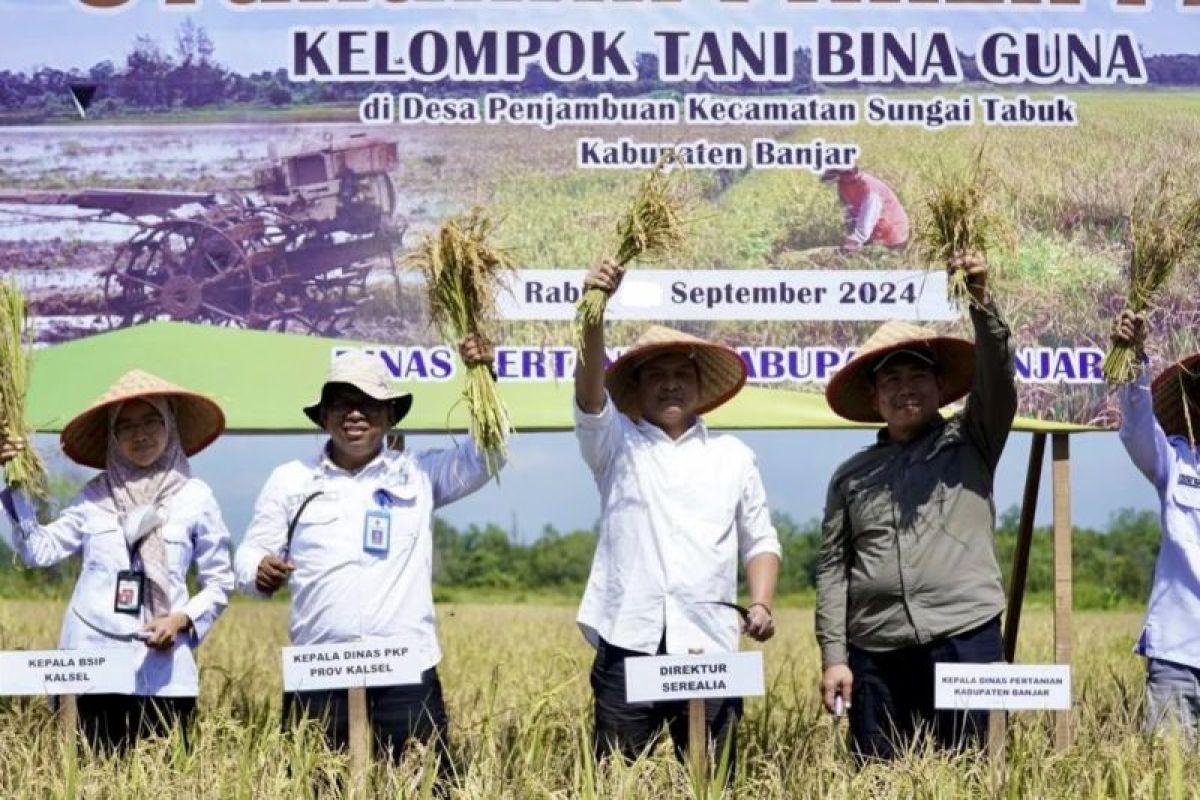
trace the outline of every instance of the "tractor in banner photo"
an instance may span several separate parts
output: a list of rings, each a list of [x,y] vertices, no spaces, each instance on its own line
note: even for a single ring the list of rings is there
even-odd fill
[[[72,219],[113,221],[115,214],[128,219],[135,230],[103,273],[103,290],[110,326],[121,327],[162,319],[328,335],[335,334],[367,297],[366,283],[374,261],[400,247],[404,227],[393,220],[397,195],[389,173],[399,165],[397,143],[359,134],[288,154],[253,170],[253,189],[206,193],[107,189],[67,191],[0,191],[0,204],[73,206],[98,211],[97,215]]]

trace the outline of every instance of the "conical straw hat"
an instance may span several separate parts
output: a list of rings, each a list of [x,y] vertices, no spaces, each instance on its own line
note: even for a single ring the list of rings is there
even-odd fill
[[[200,394],[187,390],[149,373],[135,369],[124,374],[87,408],[70,421],[61,432],[61,445],[67,456],[79,464],[100,469],[105,469],[108,440],[108,409],[115,404],[151,397],[166,397],[171,401],[183,450],[189,456],[201,451],[223,432],[225,425],[224,412],[214,401]]]
[[[940,335],[933,329],[903,321],[890,321],[883,324],[841,369],[835,373],[826,388],[826,398],[831,409],[841,417],[858,422],[883,422],[872,401],[872,369],[881,357],[900,350],[921,348],[932,351],[938,366],[941,389],[940,405],[946,405],[964,396],[972,386],[974,365],[974,346],[972,342],[959,338]]]
[[[721,405],[733,397],[745,384],[747,377],[746,367],[740,356],[732,348],[662,326],[655,325],[648,328],[626,352],[609,366],[606,375],[606,386],[617,409],[628,416],[635,417],[640,416],[636,395],[636,370],[648,360],[664,353],[681,352],[690,355],[697,363],[699,375],[699,400],[696,413],[702,414]]]
[[[1200,435],[1200,352],[1168,366],[1152,383],[1152,391],[1154,411],[1161,427],[1167,435],[1189,438],[1188,414],[1191,420],[1191,436]],[[1185,414],[1185,399],[1187,404],[1187,414]]]

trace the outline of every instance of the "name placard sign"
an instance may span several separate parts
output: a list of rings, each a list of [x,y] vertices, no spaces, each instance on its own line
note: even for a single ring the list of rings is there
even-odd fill
[[[373,640],[368,642],[361,642],[285,647],[282,651],[283,683],[286,691],[306,691],[395,685],[420,683],[422,671],[413,653],[403,640]]]
[[[756,651],[729,653],[633,657],[625,659],[627,702],[641,702],[754,696],[765,694],[762,652]]]
[[[0,695],[73,695],[113,693],[118,694],[132,694],[135,687],[135,672],[138,662],[120,648],[28,651],[0,651]]]
[[[944,710],[1067,710],[1071,709],[1071,674],[1070,665],[980,664],[937,663],[935,667],[935,707]]]

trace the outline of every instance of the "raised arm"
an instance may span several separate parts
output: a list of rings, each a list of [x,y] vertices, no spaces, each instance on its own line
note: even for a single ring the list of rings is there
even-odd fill
[[[606,401],[605,386],[605,353],[604,320],[602,319],[592,324],[585,324],[582,336],[583,351],[578,354],[574,378],[575,401],[579,410],[589,414],[599,414],[603,409]],[[623,269],[610,260],[604,260],[591,267],[584,280],[584,291],[594,288],[599,289],[611,296],[618,288],[624,273]]]
[[[1171,446],[1165,433],[1155,417],[1150,382],[1146,369],[1144,346],[1146,331],[1146,318],[1125,309],[1114,323],[1112,335],[1113,342],[1135,348],[1141,362],[1141,369],[1135,382],[1118,386],[1117,393],[1121,411],[1119,436],[1133,463],[1160,492],[1165,488],[1170,478]]]
[[[421,451],[414,457],[430,478],[432,484],[434,508],[438,508],[456,501],[476,491],[488,483],[489,476],[486,459],[472,438],[468,437],[455,443],[449,448]]]
[[[974,379],[963,413],[964,429],[993,470],[998,463],[1017,411],[1017,399],[1011,333],[987,287],[987,266],[982,256],[970,255],[952,260],[950,268],[966,270],[971,299],[969,315],[974,327],[975,345]]]
[[[20,487],[9,487],[0,492],[0,500],[12,529],[12,547],[26,565],[32,567],[49,567],[79,551],[87,531],[87,504],[84,499],[87,489],[74,500],[54,522],[44,526],[39,524],[30,499]],[[5,465],[16,457],[27,445],[22,437],[0,437],[0,466]]]

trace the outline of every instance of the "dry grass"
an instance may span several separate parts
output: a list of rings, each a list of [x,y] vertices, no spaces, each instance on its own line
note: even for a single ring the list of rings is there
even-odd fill
[[[1075,743],[1062,754],[1053,751],[1053,717],[1042,713],[1014,714],[1007,769],[994,771],[978,753],[952,757],[919,750],[890,765],[855,771],[844,745],[844,730],[819,709],[816,691],[819,664],[810,609],[782,609],[777,638],[765,646],[769,695],[749,701],[740,732],[741,763],[731,798],[965,798],[1183,797],[1200,779],[1200,755],[1139,734],[1143,677],[1142,662],[1129,652],[1140,622],[1136,614],[1078,614],[1075,625]],[[634,764],[595,765],[590,756],[590,652],[573,623],[573,607],[442,605],[439,610],[441,638],[447,655],[439,669],[447,693],[454,755],[461,773],[450,797],[480,799],[655,798],[717,797],[711,786],[692,787],[685,770],[665,747]],[[0,796],[106,798],[309,798],[347,773],[347,758],[327,752],[310,731],[284,735],[279,731],[279,649],[286,637],[285,604],[237,601],[215,628],[201,651],[202,689],[198,737],[190,754],[174,740],[143,742],[125,761],[65,757],[43,700],[0,701]],[[0,604],[0,642],[5,649],[54,646],[62,604],[9,600]],[[373,797],[428,797],[424,753],[416,750],[400,768],[377,766],[372,775]],[[1029,664],[1053,660],[1049,613],[1027,610],[1019,659]]]

